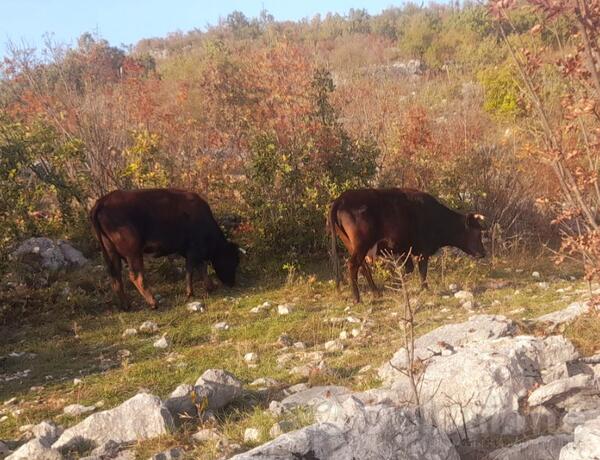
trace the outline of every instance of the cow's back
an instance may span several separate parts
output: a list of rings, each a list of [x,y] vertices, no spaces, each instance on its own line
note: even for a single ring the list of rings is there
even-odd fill
[[[192,238],[205,239],[210,236],[218,237],[220,232],[208,204],[196,193],[173,189],[146,189],[129,191],[121,190],[114,191],[99,199],[95,207],[96,217],[104,234],[111,238],[136,238],[137,242],[146,252],[169,253],[184,251]]]

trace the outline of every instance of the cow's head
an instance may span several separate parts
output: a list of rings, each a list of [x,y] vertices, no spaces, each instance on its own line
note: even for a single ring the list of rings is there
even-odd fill
[[[240,249],[236,244],[229,242],[225,242],[225,243],[212,262],[213,267],[217,276],[221,282],[228,286],[233,286],[235,283],[236,270],[239,264],[240,258]]]
[[[486,256],[486,252],[482,242],[482,234],[484,217],[480,214],[469,213],[465,217],[465,225],[466,229],[465,240],[465,245],[463,250],[470,255],[478,258],[482,258]]]

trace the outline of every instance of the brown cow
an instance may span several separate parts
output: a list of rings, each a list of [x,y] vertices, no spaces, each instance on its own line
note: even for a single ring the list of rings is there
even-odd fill
[[[350,254],[348,266],[353,295],[356,302],[361,302],[357,282],[358,271],[360,267],[372,291],[377,295],[378,291],[364,257],[372,257],[386,249],[406,261],[405,270],[410,273],[414,268],[411,256],[416,256],[423,288],[427,286],[426,280],[428,259],[443,246],[454,246],[475,257],[485,257],[485,251],[481,238],[482,224],[482,216],[477,214],[463,215],[447,208],[429,194],[413,189],[363,189],[346,191],[332,202],[328,218],[328,224],[331,235],[332,254],[334,266],[338,268],[336,234],[340,238]],[[339,269],[336,269],[336,280],[339,287]]]
[[[225,284],[231,286],[235,283],[235,274],[239,261],[239,247],[233,243],[228,242],[213,216],[209,205],[196,193],[173,189],[147,189],[128,191],[114,191],[98,199],[90,213],[91,220],[112,280],[112,287],[119,298],[123,309],[129,309],[129,303],[124,292],[121,272],[123,259],[128,264],[130,279],[152,309],[156,307],[156,300],[144,284],[143,269],[143,254],[147,253],[159,257],[177,253],[186,259],[186,281],[188,298],[193,295],[192,274],[195,267],[199,267],[208,291],[210,286],[207,270],[207,262],[211,263],[219,279]]]

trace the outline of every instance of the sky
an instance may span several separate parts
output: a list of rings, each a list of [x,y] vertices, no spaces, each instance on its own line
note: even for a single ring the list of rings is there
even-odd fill
[[[161,37],[176,31],[186,32],[195,28],[203,29],[209,24],[216,24],[220,17],[224,18],[234,10],[242,11],[247,17],[256,17],[263,7],[278,20],[295,20],[329,12],[345,13],[351,8],[365,9],[373,15],[390,6],[402,4],[401,0],[125,0],[0,0],[0,57],[5,56],[8,42],[39,48],[49,32],[57,42],[71,44],[84,32],[96,32],[115,46],[133,44],[142,38]]]

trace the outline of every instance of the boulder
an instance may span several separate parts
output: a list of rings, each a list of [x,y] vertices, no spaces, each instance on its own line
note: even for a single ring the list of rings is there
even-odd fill
[[[473,315],[466,322],[442,326],[420,337],[415,340],[415,359],[426,360],[437,354],[441,354],[443,350],[449,347],[455,348],[469,344],[512,335],[516,329],[514,322],[506,317],[497,315]],[[385,381],[389,381],[401,374],[397,369],[406,368],[408,363],[406,350],[402,347],[379,372],[380,377]]]
[[[561,430],[565,432],[572,433],[576,427],[582,425],[588,421],[596,418],[600,419],[600,408],[596,408],[598,409],[580,410],[567,412],[562,419],[562,425]]]
[[[57,441],[51,446],[56,449],[67,449],[78,446],[85,442],[98,446],[111,440],[120,443],[144,440],[169,433],[174,427],[173,419],[169,411],[158,397],[144,393],[140,393],[115,408],[91,415],[78,424],[64,431]]]
[[[241,394],[242,390],[242,383],[233,375],[226,371],[218,369],[209,369],[203,373],[201,377],[195,382],[196,401],[206,400],[207,404],[206,408],[212,410],[219,409],[227,405]]]
[[[540,316],[533,320],[537,322],[549,323],[554,326],[570,323],[580,316],[589,312],[590,306],[588,302],[574,302],[564,309]]]
[[[49,238],[43,237],[30,238],[21,243],[15,251],[11,253],[11,259],[18,261],[36,270],[40,271],[44,270],[51,271],[55,271],[67,268],[83,266],[88,262],[82,253],[64,241],[55,241]]]
[[[487,460],[540,460],[557,459],[563,447],[572,440],[572,435],[564,434],[559,434],[540,437],[511,446],[498,449],[489,454]]]
[[[528,431],[529,421],[521,411],[520,401],[540,382],[541,370],[576,358],[577,353],[573,345],[565,338],[558,336],[545,337],[517,336],[470,343],[448,356],[434,356],[430,358],[423,372],[419,377],[420,398],[425,418],[428,422],[442,429],[457,442],[463,438],[465,429],[472,440],[482,437],[504,435],[520,435]],[[391,376],[385,365],[380,371],[386,379],[387,388],[397,391],[395,401],[413,401],[413,395],[409,380],[403,373],[396,371]]]
[[[572,377],[568,377],[561,379],[559,379],[535,389],[530,395],[528,399],[528,404],[532,407],[544,404],[552,403],[552,401],[565,396],[580,389],[584,389],[592,385],[592,376],[584,374],[580,374]]]
[[[347,388],[340,386],[319,386],[296,392],[285,398],[281,401],[282,406],[287,410],[293,409],[297,407],[302,407],[314,409],[321,403],[335,401],[339,403],[342,403],[351,396],[351,392]]]
[[[51,448],[46,445],[39,439],[35,438],[23,445],[4,460],[30,460],[34,459],[39,460],[61,460],[64,458],[58,450]]]
[[[562,460],[596,460],[600,458],[600,417],[587,421],[583,424],[575,428],[573,441],[562,448],[559,459]]]
[[[171,414],[174,420],[178,425],[191,417],[194,418],[198,416],[197,408],[193,400],[194,386],[187,384],[182,384],[177,387],[164,402],[164,404]]]
[[[50,421],[43,421],[38,424],[31,427],[29,431],[31,432],[34,438],[38,439],[41,443],[47,447],[50,447],[59,437],[64,431],[64,430],[61,426],[57,426],[54,422]]]
[[[384,458],[400,458],[408,460],[459,460],[458,454],[448,438],[444,433],[426,423],[420,418],[410,411],[387,405],[365,406],[350,399],[345,406],[344,416],[334,422],[318,423],[302,429],[285,434],[268,443],[232,458],[236,460],[276,460],[296,458],[342,460],[348,459],[377,460]]]

